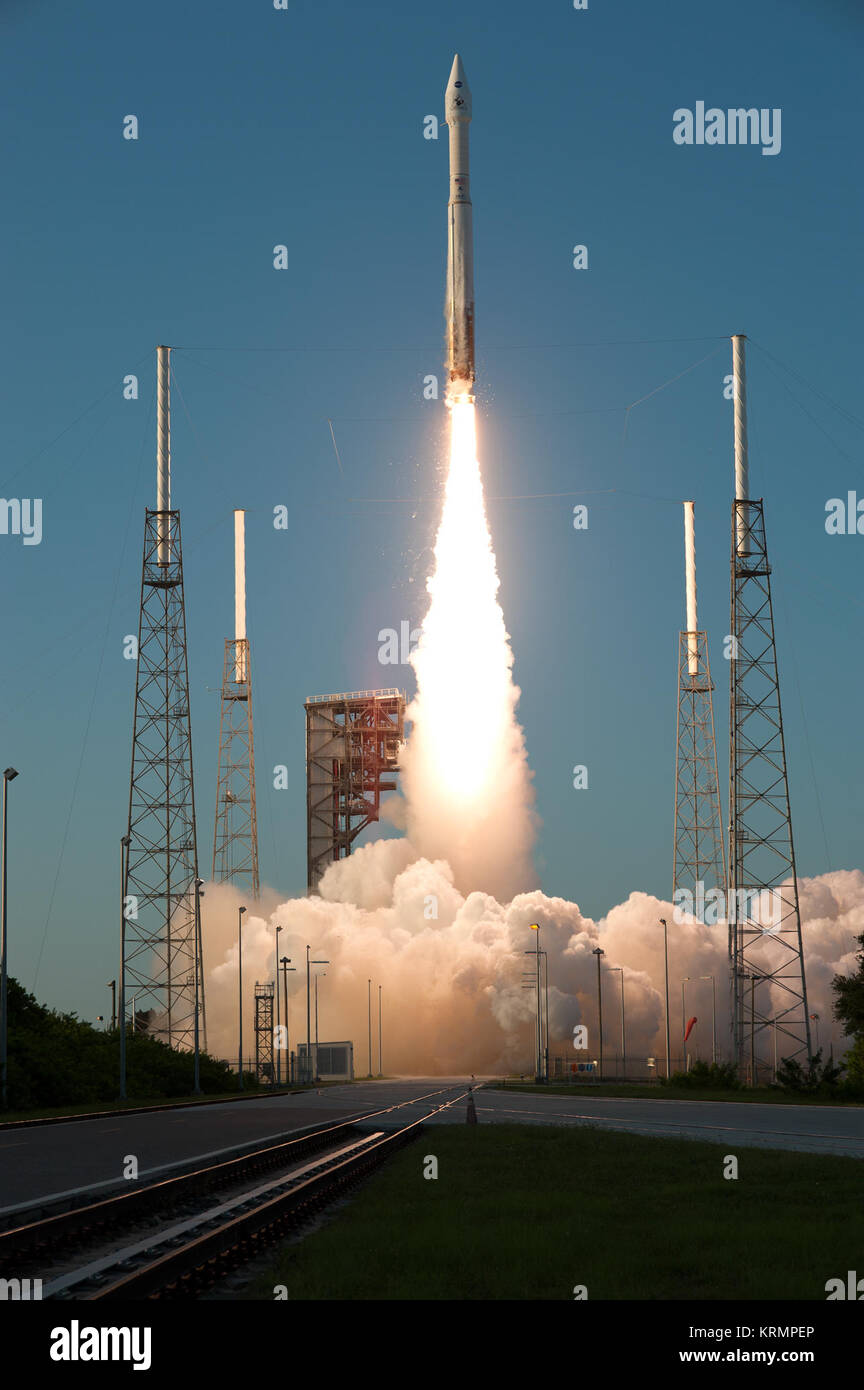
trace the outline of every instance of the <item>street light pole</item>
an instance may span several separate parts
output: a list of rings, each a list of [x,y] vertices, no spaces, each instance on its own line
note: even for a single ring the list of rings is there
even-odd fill
[[[700,980],[706,981],[710,980],[712,984],[712,1064],[716,1064],[717,1060],[716,1035],[716,984],[714,974],[700,977]]]
[[[686,1029],[686,1019],[685,996],[684,984],[689,981],[690,977],[682,977],[682,1040]]]
[[[379,1070],[378,1074],[379,1078],[383,1078],[382,1065],[382,986],[379,982]]]
[[[311,1051],[311,1007],[310,964],[329,964],[329,960],[318,960],[310,961],[310,947],[307,943],[306,951],[307,997],[306,1005],[307,1017],[307,1044],[306,1067],[303,1071],[308,1070],[308,1080],[312,1080]],[[317,1056],[316,1058],[316,1071],[317,1069]]]
[[[275,931],[275,1037],[276,1044],[275,1073],[275,1083],[277,1087],[280,1083],[281,1079],[280,1050],[278,1046],[280,1017],[279,1012],[279,964],[278,937],[283,928],[277,924]]]
[[[371,1066],[372,1051],[371,1030],[371,977],[367,982],[368,1023],[368,1057],[369,1061],[368,1068],[368,1075],[371,1080],[372,1075]]]
[[[287,974],[290,967],[292,972],[296,972],[296,968],[291,965],[291,958],[281,957],[281,964],[283,977],[285,1032],[286,1070],[286,1082],[290,1085],[292,1079],[291,1074],[291,1061],[289,1031],[289,1014],[288,1007]],[[278,988],[278,976],[277,978],[277,990]]]
[[[196,878],[194,882],[195,896],[195,918],[196,942],[194,981],[195,985],[194,1012],[194,1061],[193,1094],[201,1094],[200,1079],[199,1013],[200,1003],[199,967],[201,935],[201,920],[200,899],[202,895],[203,880]]]
[[[125,890],[131,837],[127,834],[121,838],[121,963],[119,987],[119,1006],[118,1011],[120,1027],[119,1040],[120,1083],[119,1094],[121,1100],[126,1098],[126,1006],[125,983],[125,939],[126,913]]]
[[[755,973],[751,973],[750,980],[751,978],[751,1086],[755,1088],[757,1085],[757,1076],[755,1054],[755,988],[757,983],[763,978]]]
[[[599,1032],[599,1074],[601,1081],[603,1077],[603,1032],[602,1009],[601,966],[601,957],[605,955],[605,951],[598,947],[593,949],[592,953],[596,958],[597,966]]]
[[[326,972],[322,972],[322,977],[315,976],[315,1073],[314,1078],[316,1082],[320,1079],[318,1066],[319,1054],[318,1015],[318,984],[319,978],[326,976]]]
[[[106,984],[112,990],[112,1002],[111,1025],[112,1032],[116,1026],[116,980],[112,980]]]
[[[815,1013],[810,1015],[811,1020],[815,1021],[816,1025],[816,1030],[817,1052],[821,1052],[821,1045],[819,1024],[821,1016]]]
[[[540,924],[530,924],[530,929],[537,932],[536,950],[525,954],[535,954],[536,992],[537,1015],[536,1022],[537,1054],[537,1061],[535,1082],[539,1085],[543,1078],[542,1050],[543,1046],[542,1015],[541,977],[540,968]]]
[[[10,767],[3,772],[2,834],[2,880],[0,914],[0,975],[0,1071],[2,1075],[2,1108],[6,1109],[8,1097],[8,996],[7,990],[8,976],[7,933],[7,868],[8,864],[7,835],[8,784],[19,775],[14,768]]]
[[[544,1062],[544,1071],[547,1084],[549,1080],[549,1020],[548,997],[548,953],[543,951],[544,965],[545,1027]]]
[[[242,1041],[242,918],[247,908],[241,905],[238,909],[238,1089],[243,1090]]]
[[[618,972],[621,976],[621,1042],[622,1064],[622,1076],[626,1076],[626,1054],[625,1031],[625,1015],[624,988],[623,967],[609,967],[610,972]]]
[[[685,985],[685,983],[690,981],[690,977],[682,977],[682,1048],[683,1060],[685,1075],[688,1071],[686,1045],[684,1038],[686,1031]]]
[[[666,919],[658,919],[664,928],[665,989],[665,1022],[666,1044],[666,1079],[669,1080],[670,1074],[670,1035],[669,1002],[668,961],[668,931]]]

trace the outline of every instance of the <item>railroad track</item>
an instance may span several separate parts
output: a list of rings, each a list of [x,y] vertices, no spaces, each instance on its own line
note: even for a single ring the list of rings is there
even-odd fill
[[[249,1153],[172,1177],[81,1207],[32,1220],[0,1234],[0,1267],[5,1277],[41,1277],[43,1299],[98,1301],[114,1299],[175,1298],[195,1296],[250,1260],[345,1192],[418,1134],[427,1117],[468,1097],[469,1088],[455,1088],[458,1093],[427,1107],[424,1114],[392,1132],[358,1133],[357,1125],[452,1093],[449,1086],[377,1111],[364,1112],[300,1137],[267,1144]]]

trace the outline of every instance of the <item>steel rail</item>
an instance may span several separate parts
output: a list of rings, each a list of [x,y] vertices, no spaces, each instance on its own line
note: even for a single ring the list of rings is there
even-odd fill
[[[96,1202],[40,1217],[0,1233],[0,1269],[18,1268],[22,1257],[29,1259],[45,1251],[54,1252],[77,1237],[90,1236],[118,1224],[130,1224],[181,1203],[300,1159],[353,1132],[358,1121],[369,1121],[454,1089],[446,1087],[373,1111],[358,1111],[337,1122],[294,1138],[280,1139],[248,1152],[176,1175],[159,1179],[142,1187],[108,1196]]]

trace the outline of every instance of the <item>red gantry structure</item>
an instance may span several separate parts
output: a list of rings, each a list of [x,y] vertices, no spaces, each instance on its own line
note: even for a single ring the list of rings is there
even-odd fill
[[[379,820],[381,793],[397,790],[395,778],[400,749],[404,739],[405,693],[394,688],[309,697],[304,705],[306,716],[307,818],[307,891],[314,894],[328,865],[349,855],[357,836],[369,825]]]

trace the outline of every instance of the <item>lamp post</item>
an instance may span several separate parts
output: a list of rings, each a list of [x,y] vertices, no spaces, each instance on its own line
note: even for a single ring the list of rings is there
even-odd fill
[[[682,977],[682,1049],[685,1074],[690,1070],[687,1064],[686,1042],[683,1040],[686,1032],[685,984],[686,982],[690,982],[690,977]]]
[[[8,767],[3,774],[2,835],[2,887],[0,893],[2,900],[0,907],[0,1072],[2,1072],[2,1107],[6,1109],[8,1094],[7,1086],[8,1078],[8,996],[7,992],[8,974],[7,933],[7,867],[8,863],[7,838],[8,785],[18,774],[14,768]]]
[[[704,976],[698,978],[703,981],[711,980],[712,985],[712,1064],[716,1064],[717,1060],[716,1033],[716,989],[715,976],[713,974]]]
[[[284,955],[281,959],[281,965],[283,976],[283,994],[285,1025],[286,1075],[286,1081],[290,1086],[291,1080],[291,1059],[288,1023],[289,1019],[288,1006],[287,975],[288,971],[296,972],[296,968],[291,965],[291,959]],[[278,976],[277,978],[277,989],[278,987]]]
[[[383,1078],[382,1065],[382,986],[379,982],[379,1021],[379,1070],[378,1074],[379,1078]]]
[[[275,929],[275,1035],[276,1042],[275,1075],[275,1086],[279,1086],[281,1079],[281,1071],[280,1050],[278,1046],[280,1017],[279,1004],[279,966],[278,937],[283,929],[281,925],[277,925]]]
[[[106,983],[112,992],[111,1030],[113,1031],[116,1026],[116,980],[113,980]]]
[[[610,972],[618,972],[621,976],[621,1038],[622,1060],[622,1076],[626,1077],[626,1054],[625,1031],[625,1013],[624,988],[623,967],[609,967]]]
[[[542,953],[543,959],[544,985],[544,1014],[545,1024],[544,1047],[544,1073],[547,1084],[549,1080],[549,1020],[548,997],[548,955],[545,949]]]
[[[682,977],[682,1039],[686,1029],[685,991],[684,989],[685,983],[690,981],[690,977]]]
[[[668,1082],[670,1075],[670,1035],[669,1002],[668,963],[668,929],[666,919],[658,919],[664,928],[665,989],[665,1022],[666,1044],[666,1078]]]
[[[745,980],[749,979],[751,984],[751,1018],[750,1041],[750,1085],[755,1088],[757,1084],[757,1074],[755,1048],[755,990],[756,984],[769,977],[764,977],[755,972],[742,972],[741,978]]]
[[[318,1022],[318,979],[326,976],[326,972],[322,972],[322,976],[315,976],[315,1059],[314,1078],[317,1083],[319,1079],[318,1059],[319,1053]]]
[[[603,1033],[602,1010],[601,965],[601,957],[605,955],[605,951],[597,946],[592,950],[592,954],[596,957],[597,968],[598,1005],[599,1027],[599,1072],[601,1081],[603,1077]]]
[[[238,1089],[243,1090],[242,1041],[242,918],[247,909],[241,905],[238,909]]]
[[[371,1020],[371,977],[367,982],[368,1025],[368,1075],[371,1080],[372,1074],[371,1068],[372,1064],[372,1043]]]
[[[540,961],[540,924],[530,924],[530,930],[537,931],[536,946],[535,950],[523,952],[527,954],[535,955],[536,991],[537,1013],[536,1022],[537,1050],[536,1083],[540,1084],[543,1079],[542,1046],[543,1037],[542,1032],[542,1007]]]
[[[125,937],[126,911],[125,892],[131,837],[127,834],[121,838],[121,967],[120,971],[118,1016],[120,1027],[119,1036],[120,1086],[119,1091],[120,1099],[126,1099],[126,1007],[125,984]]]
[[[199,1022],[200,1000],[199,968],[201,933],[201,915],[200,900],[204,881],[197,877],[194,881],[195,897],[195,919],[196,939],[194,981],[194,1061],[193,1094],[201,1094],[200,1077],[200,1043]]]
[[[311,1017],[310,964],[329,964],[329,960],[318,960],[310,961],[310,947],[307,943],[306,950],[307,997],[306,1003],[307,1019],[307,1044],[306,1067],[303,1071],[308,1070],[308,1080],[312,1079],[311,1054]]]

